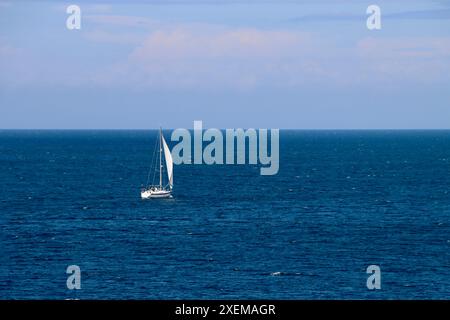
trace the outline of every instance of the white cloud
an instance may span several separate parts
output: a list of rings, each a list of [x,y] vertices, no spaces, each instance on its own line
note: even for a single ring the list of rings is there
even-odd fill
[[[121,27],[144,27],[146,28],[155,26],[156,22],[144,17],[134,16],[121,15],[101,14],[88,14],[83,16],[83,20],[84,19],[91,23],[100,25],[108,27],[112,27],[116,26]]]
[[[97,42],[96,53],[100,52],[102,43],[109,43],[108,50],[115,45],[122,45],[126,55],[117,54],[115,63],[107,62],[90,55],[84,48],[84,55],[97,62],[95,66],[87,68],[83,59],[70,60],[71,72],[67,73],[63,67],[66,58],[58,57],[59,65],[54,61],[43,63],[41,58],[35,57],[32,52],[20,52],[0,41],[0,65],[4,71],[0,78],[0,82],[11,82],[27,85],[51,85],[148,88],[177,88],[214,89],[229,88],[243,90],[261,87],[280,88],[294,88],[312,85],[323,86],[350,86],[383,83],[386,88],[409,82],[421,83],[448,82],[450,75],[450,37],[434,38],[420,37],[400,38],[368,37],[343,45],[337,39],[326,37],[322,34],[307,33],[296,29],[263,29],[234,27],[211,24],[181,24],[171,25],[155,24],[149,32],[125,29],[121,32],[102,27],[101,23],[118,25],[135,26],[153,22],[134,17],[101,16],[96,18],[100,26],[83,30],[84,39]]]
[[[432,83],[438,81],[450,81],[450,37],[444,37],[439,38],[431,37],[388,38],[373,38],[369,37],[363,39],[358,42],[356,47],[357,59],[365,64],[365,68],[368,75],[375,76],[376,81],[395,82],[401,81],[406,82]]]
[[[376,38],[368,37],[358,41],[357,48],[360,54],[368,57],[377,58],[397,58],[401,59],[410,57],[419,58],[450,58],[450,37],[420,37],[398,38]]]
[[[129,32],[118,32],[114,33],[105,31],[101,29],[95,29],[97,30],[88,31],[82,34],[85,38],[91,41],[102,43],[118,44],[127,45],[132,44],[137,45],[142,41],[143,37],[135,33]]]
[[[99,84],[111,85],[117,79],[121,81],[132,81],[136,86],[177,87],[209,87],[220,86],[240,88],[249,88],[263,84],[269,84],[271,80],[284,82],[284,72],[293,67],[293,72],[311,72],[314,66],[304,61],[294,61],[312,54],[310,44],[315,41],[310,34],[280,30],[261,30],[249,28],[230,28],[213,25],[182,25],[174,27],[156,30],[150,33],[131,53],[126,61],[118,64],[95,77]]]
[[[395,84],[399,82],[412,82],[425,83],[447,79],[450,65],[450,38],[416,38],[402,39],[380,38],[364,38],[351,45],[343,46],[336,40],[295,30],[274,30],[243,28],[234,28],[215,25],[178,25],[154,30],[131,52],[126,61],[122,61],[94,78],[98,85],[112,85],[116,83],[123,85],[132,84],[137,87],[170,87],[213,88],[228,87],[242,89],[258,87],[296,87],[313,84],[339,86],[349,86],[374,83]]]
[[[167,59],[204,59],[227,58],[270,58],[293,57],[300,51],[306,52],[311,39],[309,34],[298,32],[245,29],[241,28],[237,29],[202,30],[197,27],[181,27],[168,31],[156,31],[151,33],[135,51],[131,54],[131,58],[141,61],[145,61],[164,58]]]

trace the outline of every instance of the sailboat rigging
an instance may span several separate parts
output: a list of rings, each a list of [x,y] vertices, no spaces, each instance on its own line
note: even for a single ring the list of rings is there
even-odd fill
[[[173,188],[173,161],[171,153],[165,140],[161,129],[160,127],[159,136],[159,185],[151,185],[141,190],[141,199],[160,198],[165,198],[172,197],[171,193]],[[163,185],[163,170],[164,168],[162,156],[164,152],[164,162],[166,167],[168,184]]]

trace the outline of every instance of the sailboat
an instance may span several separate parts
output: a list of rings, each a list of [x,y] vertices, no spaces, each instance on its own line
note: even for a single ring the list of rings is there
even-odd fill
[[[141,199],[160,198],[167,198],[172,197],[173,179],[173,161],[171,153],[165,140],[161,129],[160,127],[159,136],[159,144],[158,142],[159,150],[159,185],[151,185],[141,190]],[[164,163],[165,163],[168,181],[167,184],[163,185],[163,174],[164,168],[162,158],[164,152]]]

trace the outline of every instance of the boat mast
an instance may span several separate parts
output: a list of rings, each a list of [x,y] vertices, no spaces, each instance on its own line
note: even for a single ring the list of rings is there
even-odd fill
[[[160,189],[162,189],[162,129],[160,126],[160,160],[159,158],[160,165],[159,163],[160,169]]]

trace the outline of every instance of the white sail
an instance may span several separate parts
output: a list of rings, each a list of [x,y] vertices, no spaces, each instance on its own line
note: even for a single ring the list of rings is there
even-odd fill
[[[164,151],[165,160],[167,168],[167,171],[170,189],[171,188],[173,187],[173,160],[171,154],[171,153],[166,142],[164,138],[164,136],[162,136],[163,147]]]

